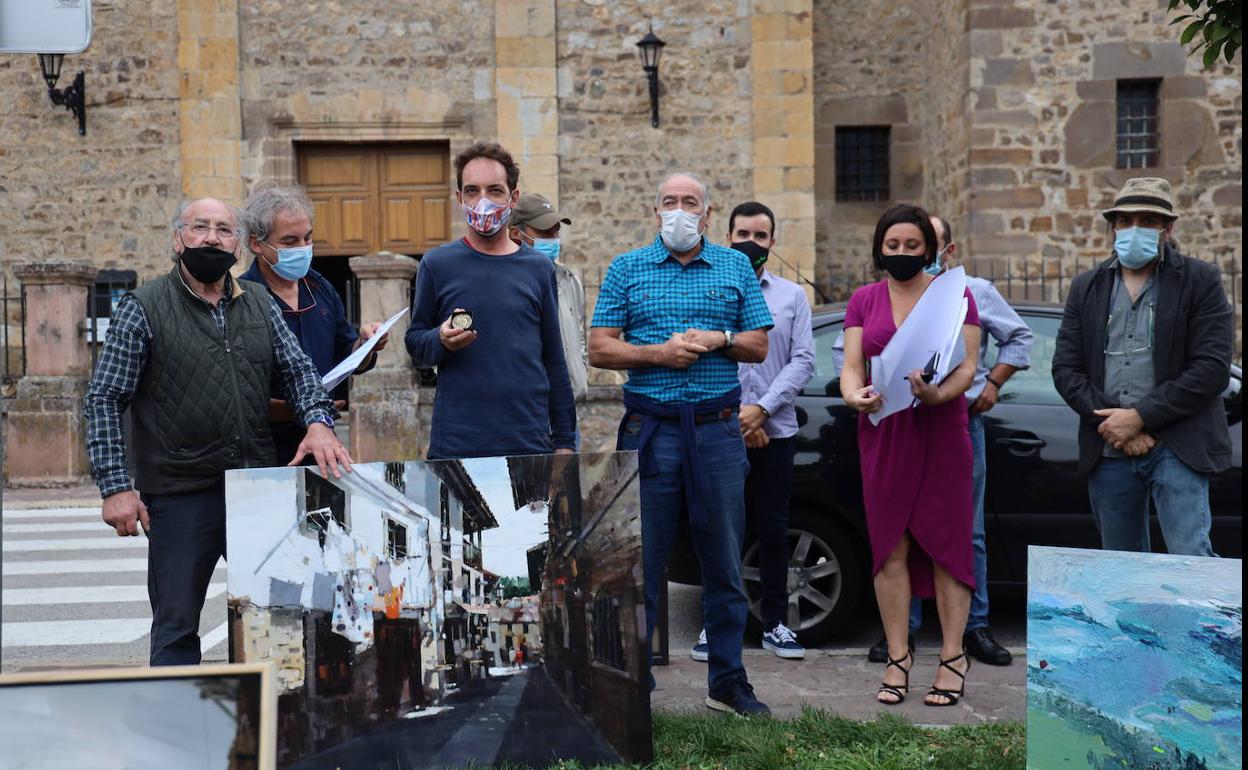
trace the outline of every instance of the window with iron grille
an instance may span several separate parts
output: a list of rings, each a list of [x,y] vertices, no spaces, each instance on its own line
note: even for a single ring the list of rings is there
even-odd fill
[[[385,478],[386,482],[400,492],[406,492],[405,477],[405,463],[401,462],[387,462],[385,465]]]
[[[342,528],[349,531],[350,527],[346,491],[324,478],[305,468],[304,481],[304,510],[305,516],[302,527],[304,532],[315,535],[322,546],[331,519],[336,521]]]
[[[619,599],[614,597],[595,599],[592,606],[593,661],[622,670],[626,670],[619,607]]]
[[[890,126],[837,126],[835,136],[836,180],[836,200],[843,202],[874,201],[888,201],[890,196],[889,178],[890,162],[889,146],[890,142]]]
[[[1142,80],[1119,80],[1117,84],[1117,168],[1147,168],[1159,166],[1160,133],[1159,128],[1159,97],[1160,79]]]
[[[390,557],[394,559],[405,559],[407,556],[407,527],[387,518],[387,552]]]

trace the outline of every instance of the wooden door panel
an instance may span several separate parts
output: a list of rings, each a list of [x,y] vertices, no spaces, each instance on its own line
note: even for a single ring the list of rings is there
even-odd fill
[[[361,254],[371,251],[375,243],[375,225],[373,221],[373,199],[370,195],[343,196],[339,199],[342,223],[342,237],[340,249],[366,249]]]
[[[420,245],[424,248],[431,248],[447,241],[450,237],[448,211],[448,202],[444,193],[428,193],[420,198]]]
[[[356,152],[323,156],[312,155],[307,158],[303,178],[307,187],[314,188],[330,188],[343,190],[362,191],[369,187],[369,183],[371,159],[368,153]]]
[[[418,212],[416,208],[417,200],[408,194],[383,194],[383,225],[382,232],[384,249],[398,253],[409,254],[418,253],[416,237],[418,230]]]
[[[426,152],[392,152],[385,154],[382,165],[382,184],[385,189],[426,185],[443,185],[446,180],[444,171],[445,163],[445,156]]]

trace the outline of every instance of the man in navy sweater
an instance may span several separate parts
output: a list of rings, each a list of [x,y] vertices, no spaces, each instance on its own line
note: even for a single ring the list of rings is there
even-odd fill
[[[510,240],[507,225],[518,198],[519,169],[510,154],[497,143],[476,143],[455,158],[457,198],[469,227],[466,237],[432,249],[421,259],[406,346],[416,366],[439,368],[427,459],[436,459],[573,452],[575,438],[575,403],[561,344],[555,271],[552,262],[538,251]]]

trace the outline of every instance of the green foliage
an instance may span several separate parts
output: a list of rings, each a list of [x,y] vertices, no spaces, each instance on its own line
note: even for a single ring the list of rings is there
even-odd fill
[[[1216,63],[1220,55],[1229,63],[1242,45],[1242,0],[1169,0],[1168,11],[1179,9],[1186,11],[1171,21],[1171,25],[1186,22],[1179,41],[1186,46],[1196,40],[1196,46],[1190,51],[1189,56],[1203,50],[1202,60],[1204,68],[1209,69]]]
[[[524,597],[532,594],[529,581],[527,577],[501,577],[497,583],[503,590],[503,599],[509,599],[519,597]]]

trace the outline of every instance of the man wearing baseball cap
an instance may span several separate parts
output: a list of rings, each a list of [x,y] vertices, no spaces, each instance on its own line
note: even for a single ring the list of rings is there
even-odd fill
[[[560,231],[562,225],[572,225],[571,219],[561,216],[546,197],[533,193],[525,193],[520,196],[511,219],[511,236],[514,241],[532,247],[552,260],[555,267],[558,301],[558,310],[564,355],[574,395],[577,400],[584,399],[588,389],[587,369],[588,365],[585,325],[585,299],[583,285],[576,273],[560,261],[561,251]]]
[[[1136,178],[1126,181],[1112,207],[1104,211],[1114,249],[1111,258],[1073,280],[1056,343],[1051,372],[1058,392],[1081,417],[1079,471],[1089,474],[1090,502],[1105,550],[1149,551],[1149,498],[1155,504],[1167,550],[1172,554],[1214,556],[1210,543],[1209,475],[1225,470],[1231,463],[1231,443],[1220,395],[1227,385],[1233,346],[1233,318],[1216,265],[1180,254],[1174,239],[1175,211],[1169,183],[1161,178]]]

